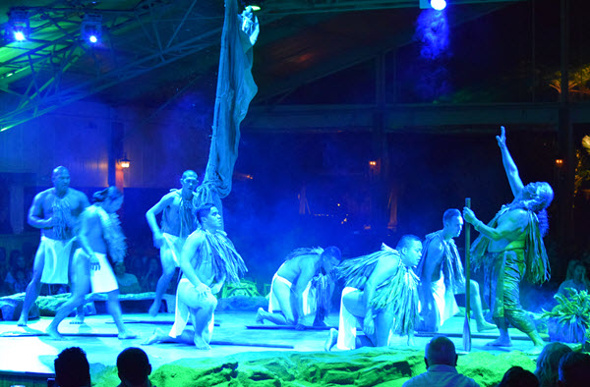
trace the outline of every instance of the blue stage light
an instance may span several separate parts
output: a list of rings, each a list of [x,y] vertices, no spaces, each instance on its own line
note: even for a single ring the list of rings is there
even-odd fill
[[[93,44],[98,42],[98,40],[97,36],[93,35],[90,35],[88,39],[90,43],[94,43]]]
[[[85,40],[91,44],[95,44],[99,42],[102,32],[102,16],[99,14],[85,14],[81,24],[81,38]]]
[[[29,19],[27,11],[20,8],[13,8],[8,13],[9,20],[5,25],[5,39],[9,42],[15,41],[20,42],[27,40],[30,32]]]
[[[14,31],[13,36],[15,41],[24,41],[26,39],[25,34],[21,31]]]
[[[447,4],[445,0],[431,0],[430,3],[432,8],[438,11],[441,11],[445,9]]]

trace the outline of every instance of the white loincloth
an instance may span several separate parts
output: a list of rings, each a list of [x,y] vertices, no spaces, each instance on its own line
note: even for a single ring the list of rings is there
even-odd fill
[[[360,290],[352,287],[345,287],[342,292],[341,299],[339,322],[337,344],[337,348],[341,350],[351,350],[356,348],[356,333],[357,317],[355,316],[346,309],[343,303],[343,297],[348,294]]]
[[[188,286],[192,287],[193,286],[187,278],[181,278],[177,287],[176,297],[175,320],[170,332],[169,337],[176,338],[182,334],[190,318],[190,310],[188,306],[179,299],[180,288]],[[208,324],[209,338],[213,332],[214,324],[214,314],[212,314],[211,318]]]
[[[170,253],[175,263],[175,266],[178,267],[180,266],[180,261],[182,249],[187,238],[183,238],[166,233],[162,233],[164,240],[163,244],[160,248],[160,255],[163,256],[167,253]]]
[[[431,288],[434,300],[436,304],[439,315],[440,326],[442,326],[445,321],[452,317],[460,311],[455,299],[455,297],[452,291],[447,291],[444,281],[444,276],[441,275],[441,278],[437,281],[431,283]]]
[[[303,298],[303,307],[304,317],[315,313],[317,308],[316,295],[316,289],[311,287],[311,281],[310,281],[303,292],[302,296]],[[270,313],[277,312],[281,312],[280,304],[276,297],[273,294],[273,289],[275,285],[275,281],[280,282],[284,284],[290,289],[292,288],[292,283],[283,277],[282,277],[275,273],[272,280],[271,284],[271,288],[269,296],[269,303],[268,310]]]
[[[107,259],[105,254],[95,252],[94,254],[100,265],[100,269],[96,270],[91,269],[90,276],[91,288],[93,293],[107,293],[118,289],[118,284],[111,266]],[[82,249],[77,249],[75,254],[85,254]]]
[[[66,240],[56,240],[41,236],[40,244],[36,254],[44,254],[44,265],[41,280],[42,283],[53,284],[68,284],[70,254],[74,238]]]

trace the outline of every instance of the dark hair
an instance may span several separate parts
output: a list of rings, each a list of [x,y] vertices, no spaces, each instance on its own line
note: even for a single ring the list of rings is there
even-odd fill
[[[85,353],[80,347],[71,347],[63,350],[54,361],[56,380],[60,387],[86,387],[91,385],[91,381],[88,361]]]
[[[144,382],[151,372],[151,366],[147,354],[140,348],[131,347],[122,351],[117,358],[117,367],[119,376],[122,382],[126,381],[134,385],[138,385]]]
[[[425,356],[428,362],[428,366],[437,365],[443,365],[456,366],[456,362],[457,356],[454,344],[451,340],[444,336],[436,336],[426,345]]]
[[[196,217],[199,223],[202,224],[202,218],[207,216],[210,214],[211,210],[215,205],[211,203],[205,203],[197,208],[195,211]]]
[[[562,357],[559,364],[559,381],[563,382],[566,387],[578,387],[587,386],[590,379],[590,355],[579,352],[570,352]]]
[[[411,243],[417,241],[417,242],[421,242],[420,238],[414,235],[410,234],[407,234],[402,236],[396,246],[396,250],[401,250],[402,248],[406,248],[410,246]]]
[[[339,261],[341,261],[341,252],[339,248],[335,246],[330,246],[325,248],[322,254],[322,256],[330,256],[335,258]]]
[[[568,346],[559,342],[553,342],[546,345],[538,356],[535,374],[539,380],[541,387],[549,387],[555,386],[556,382],[558,379],[558,368],[561,358],[573,350]]]
[[[92,201],[93,203],[98,202],[103,202],[109,199],[112,201],[118,199],[118,198],[123,196],[123,194],[117,187],[113,186],[110,186],[105,189],[98,191],[93,194]]]
[[[514,366],[507,370],[497,387],[539,387],[539,381],[535,375],[531,372],[526,370],[519,366]]]
[[[198,179],[198,175],[195,171],[191,170],[185,170],[182,175],[181,180],[185,179],[189,174],[194,174],[196,179]]]
[[[455,217],[460,217],[462,216],[460,211],[458,209],[452,208],[446,210],[443,215],[443,224],[448,221]]]

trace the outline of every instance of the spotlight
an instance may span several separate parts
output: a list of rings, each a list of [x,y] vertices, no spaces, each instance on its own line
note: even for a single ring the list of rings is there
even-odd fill
[[[127,169],[130,167],[131,159],[130,161],[127,157],[127,155],[125,152],[124,158],[119,160],[119,164],[123,169]]]
[[[260,11],[262,8],[263,0],[241,0],[241,3],[244,8],[248,7],[252,7],[251,8],[253,12]]]
[[[29,19],[27,11],[22,9],[14,8],[9,11],[8,14],[9,19],[6,25],[5,30],[5,37],[6,41],[11,42],[15,41],[20,42],[27,40],[29,36],[30,30]]]
[[[420,0],[419,3],[421,9],[433,9],[438,11],[442,11],[446,8],[447,4],[446,0]]]
[[[85,14],[81,24],[81,29],[80,34],[82,38],[91,44],[96,44],[100,40],[102,29],[102,15],[96,14]]]

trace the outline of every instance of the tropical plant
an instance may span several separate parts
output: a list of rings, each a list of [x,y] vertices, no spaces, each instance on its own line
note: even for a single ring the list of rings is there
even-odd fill
[[[566,294],[557,293],[554,297],[558,303],[551,311],[544,311],[542,317],[555,321],[562,333],[568,332],[572,338],[576,336],[577,340],[569,340],[568,342],[576,341],[581,342],[582,338],[579,333],[584,333],[584,338],[587,342],[589,338],[588,334],[590,325],[590,294],[585,290],[581,291],[571,288],[565,288]]]

